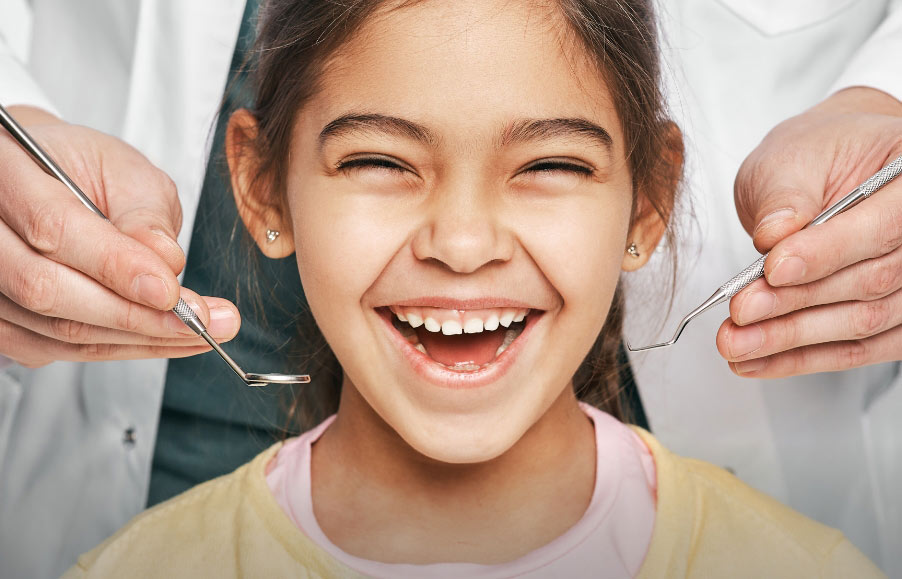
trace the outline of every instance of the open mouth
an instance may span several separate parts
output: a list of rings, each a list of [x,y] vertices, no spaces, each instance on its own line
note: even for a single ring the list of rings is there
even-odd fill
[[[384,313],[391,317],[391,324],[411,346],[433,362],[449,370],[460,373],[475,373],[495,363],[523,332],[530,316],[537,317],[541,312],[524,308],[492,308],[469,311],[424,307],[389,306]]]

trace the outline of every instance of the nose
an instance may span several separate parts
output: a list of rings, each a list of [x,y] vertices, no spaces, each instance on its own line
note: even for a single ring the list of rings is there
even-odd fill
[[[428,218],[413,237],[413,254],[420,260],[438,262],[455,273],[472,273],[489,263],[509,261],[514,253],[514,236],[504,218],[504,212],[496,193],[484,187],[459,185],[432,193],[428,209]]]

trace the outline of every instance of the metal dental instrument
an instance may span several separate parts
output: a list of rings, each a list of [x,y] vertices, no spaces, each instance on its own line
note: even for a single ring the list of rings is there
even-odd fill
[[[627,346],[630,351],[637,352],[671,346],[677,341],[687,324],[702,313],[726,301],[753,282],[763,276],[764,264],[769,253],[763,255],[750,265],[724,284],[710,297],[681,320],[673,336],[669,341],[652,345],[635,348],[628,342]],[[902,173],[902,155],[894,160],[819,215],[804,228],[806,228],[824,223],[839,214],[853,207]]]
[[[206,328],[195,312],[180,298],[173,311],[187,326],[205,340],[248,386],[264,386],[268,384],[281,384],[310,383],[310,375],[262,374],[244,372],[240,367],[219,345],[209,334]],[[52,159],[12,117],[4,107],[0,104],[0,123],[26,151],[30,153],[45,170],[64,184],[91,211],[108,222],[109,220]]]

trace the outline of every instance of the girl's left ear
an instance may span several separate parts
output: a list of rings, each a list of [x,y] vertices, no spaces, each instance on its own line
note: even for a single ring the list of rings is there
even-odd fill
[[[681,131],[675,123],[668,120],[662,128],[665,146],[658,166],[663,178],[651,181],[661,190],[653,191],[640,191],[638,201],[622,263],[622,271],[636,271],[647,263],[666,231],[682,176],[684,157],[684,149]],[[658,209],[649,201],[650,197],[658,200]]]
[[[664,220],[646,199],[642,199],[637,209],[636,216],[628,238],[628,245],[625,249],[622,264],[622,270],[629,272],[637,270],[647,263],[652,253],[657,247],[666,230],[666,224]]]
[[[271,176],[260,174],[261,166],[260,157],[256,142],[258,127],[257,120],[248,109],[238,109],[230,118],[226,133],[225,150],[230,172],[232,188],[239,214],[247,229],[264,255],[274,259],[290,256],[294,251],[294,247],[291,223],[281,197],[271,186],[272,181]]]

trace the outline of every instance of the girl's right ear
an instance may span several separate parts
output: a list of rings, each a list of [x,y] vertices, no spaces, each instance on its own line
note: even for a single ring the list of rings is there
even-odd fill
[[[232,114],[228,124],[225,142],[225,150],[230,172],[232,188],[239,214],[249,232],[264,255],[271,258],[281,258],[289,256],[294,252],[293,237],[289,220],[287,219],[280,195],[272,190],[270,177],[261,173],[260,155],[257,146],[258,123],[252,113],[246,109],[239,109]]]

